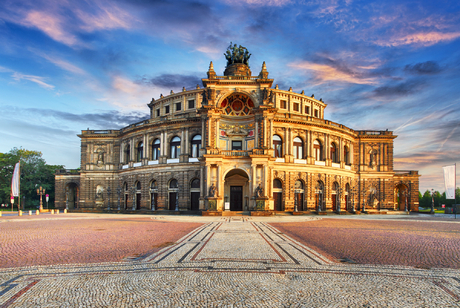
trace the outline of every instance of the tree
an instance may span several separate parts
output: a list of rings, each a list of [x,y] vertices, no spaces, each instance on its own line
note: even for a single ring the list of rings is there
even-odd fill
[[[50,200],[53,205],[54,199],[54,176],[55,170],[63,168],[63,166],[57,165],[47,165],[45,161],[42,157],[42,153],[37,151],[32,151],[20,148],[14,148],[8,153],[4,154],[0,153],[0,198],[2,203],[6,203],[9,202],[10,195],[11,179],[15,164],[20,161],[21,170],[20,185],[20,193],[22,207],[36,207],[39,203],[39,198],[36,190],[41,186],[46,189],[46,193],[50,195]]]

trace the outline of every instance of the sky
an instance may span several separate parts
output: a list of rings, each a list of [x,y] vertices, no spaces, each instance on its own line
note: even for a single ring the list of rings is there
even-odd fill
[[[63,165],[67,168],[78,168],[80,163],[80,139],[76,136],[84,129],[117,129],[147,118],[151,99],[187,88],[192,90],[205,77],[211,60],[217,73],[222,75],[226,64],[224,53],[230,42],[246,47],[252,55],[249,62],[253,75],[258,75],[264,60],[271,77],[281,89],[312,94],[326,102],[325,118],[358,130],[391,130],[396,134],[394,167],[398,170],[418,170],[421,175],[420,190],[435,189],[444,192],[442,166],[459,163],[460,135],[460,1],[393,1],[316,0],[312,1],[256,0],[169,1],[165,0],[74,1],[60,0],[1,0],[0,9],[0,152],[5,153],[16,147],[40,151],[48,164]]]

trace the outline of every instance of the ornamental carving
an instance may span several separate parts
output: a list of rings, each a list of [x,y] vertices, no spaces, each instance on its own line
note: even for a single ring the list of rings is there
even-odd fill
[[[254,104],[251,98],[245,94],[239,93],[233,93],[227,97],[221,102],[219,107],[223,110],[224,114],[232,116],[245,116],[249,114],[254,107]]]

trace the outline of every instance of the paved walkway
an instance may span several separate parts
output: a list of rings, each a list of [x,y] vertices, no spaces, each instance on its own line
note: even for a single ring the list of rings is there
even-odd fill
[[[27,267],[3,269],[0,276],[0,307],[218,307],[424,307],[460,307],[460,271],[450,269],[419,269],[411,267],[361,265],[333,263],[324,256],[282,233],[263,219],[239,218],[214,218],[189,233],[174,244],[140,259],[127,260],[120,262]],[[308,221],[313,218],[301,218]]]

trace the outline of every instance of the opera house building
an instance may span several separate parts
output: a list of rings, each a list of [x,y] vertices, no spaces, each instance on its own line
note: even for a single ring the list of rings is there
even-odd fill
[[[264,62],[259,73],[253,75],[248,64],[250,55],[244,47],[229,46],[226,56],[227,65],[223,75],[217,75],[211,63],[202,84],[191,90],[187,89],[151,100],[148,104],[150,118],[120,129],[84,130],[77,136],[81,138],[81,168],[76,170],[57,170],[56,175],[56,208],[86,211],[138,212],[211,213],[219,215],[229,211],[247,211],[272,214],[278,212],[308,213],[418,211],[419,175],[417,171],[399,171],[393,169],[394,135],[392,131],[368,130],[356,130],[325,119],[326,103],[320,99],[274,85]]]

